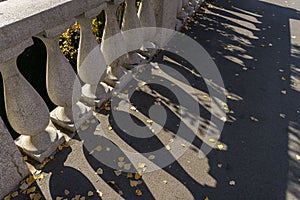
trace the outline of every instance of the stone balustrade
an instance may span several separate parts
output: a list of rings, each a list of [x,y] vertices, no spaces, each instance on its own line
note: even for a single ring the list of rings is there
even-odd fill
[[[142,49],[143,44],[150,43],[156,33],[152,32],[141,33],[138,38],[132,38],[128,34],[124,38],[121,33],[118,39],[111,41],[105,40],[112,36],[134,28],[147,27],[162,27],[172,29],[179,28],[199,4],[198,0],[143,0],[137,13],[134,0],[125,0],[125,8],[121,28],[117,20],[117,7],[124,1],[120,0],[107,1],[103,0],[21,0],[6,0],[0,2],[0,70],[3,80],[6,114],[11,127],[22,136],[15,140],[15,143],[23,153],[35,160],[41,162],[55,152],[57,146],[63,143],[65,139],[59,129],[66,130],[72,133],[76,132],[76,128],[92,115],[91,106],[99,106],[109,98],[115,83],[135,65],[144,62],[143,57],[138,56],[138,51],[126,53],[132,39],[139,43]],[[17,58],[25,49],[33,44],[32,37],[37,37],[42,40],[46,47],[47,53],[47,66],[38,66],[46,68],[46,82],[48,95],[57,108],[50,112],[42,98],[19,71],[16,62]],[[80,39],[77,68],[78,76],[60,50],[58,42],[60,36],[76,19],[80,25]],[[103,10],[105,11],[106,19],[103,37],[104,41],[98,49],[94,51],[98,46],[91,29],[91,19],[97,15]],[[116,49],[120,52],[124,52],[124,55],[115,60],[111,60]],[[156,52],[151,52],[145,56],[151,57]],[[107,63],[103,67],[94,63]],[[23,178],[26,173],[20,173],[18,177]],[[5,182],[5,180],[1,179],[0,186]],[[0,192],[0,198],[6,195]],[[94,77],[101,77],[100,81]],[[1,146],[4,141],[0,141]],[[7,134],[6,130],[3,134]]]

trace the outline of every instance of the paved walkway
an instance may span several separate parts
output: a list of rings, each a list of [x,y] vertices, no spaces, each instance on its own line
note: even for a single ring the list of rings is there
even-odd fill
[[[143,163],[131,163],[132,158],[125,153],[118,150],[117,146],[130,152],[148,152],[162,148],[166,149],[162,155],[166,160],[173,157],[170,152],[173,140],[177,125],[180,121],[176,113],[178,101],[167,89],[156,86],[143,87],[132,97],[131,102],[135,107],[131,107],[132,119],[144,126],[155,122],[147,121],[149,114],[147,110],[153,103],[162,104],[166,107],[168,117],[163,129],[156,138],[146,139],[134,138],[115,125],[109,109],[103,109],[95,114],[95,118],[82,128],[94,132],[96,136],[101,138],[98,146],[94,146],[94,152],[82,145],[82,139],[77,136],[69,142],[70,146],[63,149],[42,171],[43,178],[34,184],[45,199],[75,198],[84,197],[88,199],[118,199],[206,199],[260,199],[300,199],[300,169],[299,165],[300,143],[300,14],[300,3],[295,0],[286,1],[278,0],[271,2],[252,0],[244,1],[217,1],[200,11],[183,32],[198,41],[213,57],[222,75],[228,96],[227,119],[218,146],[203,159],[198,158],[200,148],[203,143],[203,134],[207,127],[207,122],[210,118],[209,98],[205,84],[191,66],[167,53],[162,53],[156,60],[176,68],[195,88],[200,110],[201,125],[191,146],[188,148],[181,144],[181,148],[186,148],[185,154],[177,160],[161,169],[147,173],[141,172],[142,176],[125,172],[134,166],[143,171],[148,165]],[[97,155],[106,159],[106,165],[96,159]],[[149,155],[155,165],[157,157]],[[16,199],[24,199],[26,195],[19,195]],[[162,81],[170,81],[166,75]],[[225,90],[215,85],[216,90]],[[124,169],[122,173],[115,169]]]

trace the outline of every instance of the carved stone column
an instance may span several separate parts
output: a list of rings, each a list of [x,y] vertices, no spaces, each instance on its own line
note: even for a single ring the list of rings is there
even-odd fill
[[[135,1],[133,0],[125,0],[125,8],[123,20],[121,29],[125,42],[128,53],[127,55],[128,55],[126,62],[126,68],[130,69],[133,68],[129,65],[135,65],[140,64],[143,60],[137,53],[142,46],[143,44],[143,33],[140,28],[141,28],[141,25],[136,12],[136,8]]]
[[[52,122],[64,129],[72,133],[76,131],[82,124],[85,120],[92,116],[92,112],[90,108],[86,106],[82,103],[78,101],[81,95],[81,85],[72,67],[68,61],[62,53],[59,46],[59,36],[72,22],[67,23],[45,31],[43,35],[38,36],[44,43],[46,47],[47,51],[47,62],[46,79],[47,91],[50,98],[54,104],[59,106],[51,112],[51,118]]]
[[[155,13],[156,21],[158,27],[161,27],[174,30],[175,29],[177,14],[177,8],[178,6],[176,0],[151,0],[151,3],[153,7]]]
[[[82,101],[86,102],[91,105],[95,105],[97,107],[101,107],[102,103],[106,101],[111,97],[112,87],[108,86],[106,83],[102,82],[107,74],[106,61],[105,63],[104,57],[100,49],[100,46],[97,42],[91,28],[91,24],[92,18],[96,17],[102,10],[106,8],[106,3],[99,7],[89,11],[85,13],[77,18],[80,25],[80,40],[78,57],[77,64],[77,68],[80,78],[85,84],[82,89]]]
[[[1,52],[0,59],[0,71],[3,77],[4,93],[5,106],[8,119],[13,129],[21,135],[16,141],[17,146],[25,153],[29,156],[38,161],[41,162],[47,157],[48,157],[56,150],[57,146],[64,142],[64,138],[50,123],[49,111],[44,101],[40,96],[21,74],[18,69],[16,64],[17,56],[28,46],[33,42],[29,40],[22,43],[7,52]]]
[[[142,28],[146,28],[144,29],[143,30],[143,39],[144,43],[143,44],[143,48],[144,50],[148,50],[148,52],[142,52],[142,54],[148,57],[153,57],[156,52],[155,48],[156,46],[154,42],[155,42],[156,28],[156,23],[155,14],[152,6],[150,2],[150,0],[143,0],[140,5],[138,13],[138,17],[140,21],[141,25]]]
[[[112,75],[118,79],[120,79],[126,72],[124,68],[122,67],[126,58],[127,52],[125,42],[120,30],[117,20],[117,17],[116,12],[119,5],[117,4],[108,4],[106,10],[105,8],[106,21],[103,35],[103,39],[101,45],[101,49],[108,68],[109,75]],[[111,85],[115,85],[116,81],[111,79],[111,76],[108,76],[108,79],[105,80],[105,82]],[[123,3],[119,1],[118,1],[118,3]]]

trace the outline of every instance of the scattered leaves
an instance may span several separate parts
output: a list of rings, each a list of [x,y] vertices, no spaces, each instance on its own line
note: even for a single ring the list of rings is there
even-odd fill
[[[125,157],[120,157],[117,159],[121,162],[123,162],[125,159]]]
[[[211,138],[210,137],[209,142],[214,143],[217,141],[213,138]]]
[[[135,111],[137,110],[137,108],[133,106],[132,107],[131,105],[130,110]]]
[[[153,120],[149,119],[145,121],[149,124],[152,124],[153,122]]]
[[[251,115],[250,119],[255,122],[256,122],[260,121],[256,118],[252,116]]]
[[[136,187],[137,186],[139,182],[135,180],[130,180],[130,186],[132,187]]]
[[[142,174],[140,173],[135,173],[135,179],[137,180],[141,178],[142,176]]]
[[[140,169],[143,169],[145,167],[145,163],[138,163],[137,167]]]
[[[125,164],[125,162],[118,162],[118,167],[122,168]]]
[[[18,194],[18,191],[16,191],[12,193],[11,196],[12,198],[13,196],[13,198],[18,196],[19,192]]]
[[[103,192],[102,192],[99,190],[96,191],[99,197],[103,197]]]
[[[5,196],[3,200],[11,200],[11,195],[6,195],[8,196]]]
[[[218,146],[217,144],[218,149],[220,150],[224,150],[224,145],[223,144],[219,144]]]
[[[91,191],[88,191],[88,195],[87,193],[88,197],[94,196],[93,195],[95,194]]]
[[[96,172],[96,174],[101,175],[103,174],[103,169],[102,168],[98,168]]]
[[[34,186],[26,190],[26,194],[29,194],[35,192],[36,188],[36,186]]]
[[[130,170],[131,166],[131,164],[129,163],[125,164],[124,165],[124,169],[126,170]]]
[[[120,176],[122,174],[121,170],[116,170],[118,171],[114,171],[114,172],[116,176]]]
[[[98,145],[95,149],[96,151],[101,152],[102,150],[102,146]]]
[[[234,180],[230,180],[232,181],[229,181],[229,185],[234,186],[235,185],[235,181]]]
[[[286,95],[287,91],[285,90],[281,90],[281,93],[285,95]]]
[[[33,193],[29,195],[29,196],[31,200],[40,200],[42,197],[40,193]]]
[[[70,191],[66,189],[65,188],[64,193],[66,196],[70,194]]]
[[[165,146],[166,150],[170,151],[171,149],[172,148],[168,145]]]
[[[135,192],[137,196],[141,196],[142,195],[142,191],[138,189],[135,191]]]

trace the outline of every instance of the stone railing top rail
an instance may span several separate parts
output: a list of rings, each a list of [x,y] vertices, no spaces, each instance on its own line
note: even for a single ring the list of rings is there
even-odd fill
[[[85,12],[96,8],[106,2],[109,2],[109,0],[20,0],[6,0],[2,1],[0,0],[0,51],[4,50],[19,44],[30,37],[38,34],[45,30],[49,29],[62,24]]]

